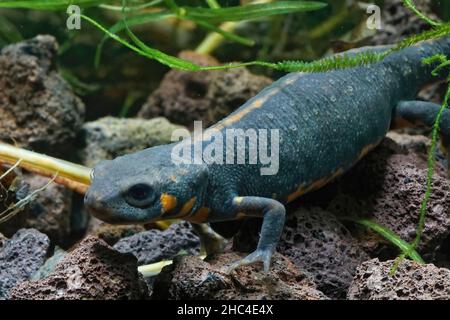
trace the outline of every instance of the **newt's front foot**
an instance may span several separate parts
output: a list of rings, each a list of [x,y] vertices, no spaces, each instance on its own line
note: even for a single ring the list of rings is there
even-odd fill
[[[231,264],[227,269],[227,272],[230,273],[237,268],[241,266],[248,265],[257,262],[262,262],[263,264],[263,268],[265,273],[268,273],[270,268],[271,259],[274,251],[274,247],[269,247],[271,248],[262,249],[258,249],[244,258]]]

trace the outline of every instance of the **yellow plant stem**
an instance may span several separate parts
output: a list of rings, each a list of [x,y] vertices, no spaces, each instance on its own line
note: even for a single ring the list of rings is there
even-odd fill
[[[138,271],[145,277],[149,277],[154,276],[160,273],[163,267],[168,266],[166,265],[170,265],[174,262],[171,260],[164,260],[166,261],[162,261],[151,264],[140,266],[138,267]],[[206,256],[202,255],[198,257],[203,260]]]
[[[12,165],[20,161],[19,166],[29,171],[44,176],[53,177],[57,171],[58,175],[55,179],[56,182],[62,184],[75,191],[84,194],[91,182],[91,175],[92,169],[90,168],[59,159],[24,149],[0,142],[0,162]]]
[[[221,35],[217,33],[213,32],[207,35],[206,37],[199,45],[194,51],[201,54],[211,54],[216,48],[220,46],[225,38]],[[226,22],[218,27],[223,30],[228,32],[232,32],[236,29],[238,25],[245,22],[237,21],[239,22],[229,21],[231,22]],[[263,3],[268,3],[273,1],[271,0],[257,0],[250,3],[252,4]]]

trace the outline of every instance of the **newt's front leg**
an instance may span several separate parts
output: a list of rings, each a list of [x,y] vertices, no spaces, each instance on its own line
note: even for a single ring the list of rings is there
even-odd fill
[[[285,220],[285,209],[284,205],[277,201],[272,199],[259,197],[235,197],[233,200],[232,207],[233,213],[237,215],[243,215],[257,217],[263,217],[263,222],[259,242],[256,250],[246,257],[241,260],[236,262],[229,266],[229,272],[240,266],[250,264],[256,262],[263,262],[264,271],[268,273],[270,266],[271,258],[282,233]]]

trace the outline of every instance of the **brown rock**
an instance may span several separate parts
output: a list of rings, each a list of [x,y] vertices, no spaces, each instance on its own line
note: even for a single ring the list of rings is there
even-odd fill
[[[3,178],[0,182],[0,217],[3,218],[12,212],[12,206],[27,196],[29,192],[29,185],[20,174],[18,176],[16,171],[12,171]],[[21,210],[1,223],[0,224],[0,230],[5,236],[10,237],[14,235],[16,231],[25,226],[26,216],[26,210]],[[6,173],[7,169],[0,166],[0,176]]]
[[[226,273],[225,269],[228,264],[245,256],[234,253],[226,253],[211,258],[206,262],[194,256],[187,256],[177,257],[172,265],[164,268],[162,272],[155,280],[152,298],[157,299],[256,299],[273,299],[284,300],[288,299],[299,300],[318,300],[327,299],[325,295],[316,289],[314,284],[306,274],[300,272],[287,258],[275,253],[270,272],[266,276],[262,271],[262,267],[258,265],[250,265],[239,268],[230,274]]]
[[[282,237],[277,248],[279,252],[290,259],[299,269],[308,271],[313,277],[318,289],[331,298],[340,299],[345,298],[348,287],[352,281],[358,265],[369,259],[368,255],[364,252],[358,242],[351,235],[345,226],[332,214],[318,207],[301,208],[287,217]]]
[[[8,236],[12,236],[15,232],[21,228],[34,228],[47,235],[53,243],[60,245],[66,245],[71,232],[71,224],[72,192],[63,186],[53,183],[35,195],[37,196],[27,203],[23,210],[19,211],[15,216],[0,225],[0,231]],[[9,206],[25,198],[32,192],[46,185],[51,179],[31,174],[27,174],[18,176],[8,192],[8,196],[5,200],[4,206],[0,201],[0,213]],[[0,193],[7,192],[3,189],[0,189]]]
[[[394,275],[389,274],[395,261],[380,262],[377,258],[363,263],[358,269],[354,280],[349,289],[348,295],[348,299],[353,300],[450,300],[450,270],[443,268],[438,268],[432,264],[421,265],[415,262],[408,260],[404,260],[399,266]]]
[[[39,299],[58,300],[65,299],[69,300],[92,299],[144,299],[148,297],[148,289],[142,277],[137,270],[137,261],[132,254],[123,254],[114,250],[103,241],[94,237],[89,237],[84,240],[60,262],[49,276],[41,280],[25,282],[13,288],[10,293],[11,299]]]
[[[349,231],[334,215],[319,207],[302,206],[294,211],[287,213],[285,226],[276,250],[292,261],[300,271],[306,271],[313,277],[318,289],[331,298],[338,299],[345,298],[348,287],[352,281],[358,266],[364,261],[368,260],[369,256],[364,252],[357,240],[353,238]],[[261,227],[261,219],[250,219],[245,221],[241,228],[233,239],[233,249],[245,252],[251,252],[256,249]]]
[[[144,232],[145,230],[144,226],[140,225],[113,225],[102,222],[98,222],[100,223],[90,232],[90,235],[98,237],[103,240],[107,243],[112,246],[120,240],[120,239],[134,235],[141,232]]]
[[[71,226],[72,192],[62,185],[52,183],[39,193],[34,201],[30,203],[27,209],[27,218],[25,222],[25,227],[34,228],[46,234],[53,243],[61,245],[67,242],[71,232]],[[45,185],[49,182],[48,178],[35,175],[28,175],[25,180],[30,186],[31,190],[35,190]]]
[[[152,93],[138,114],[142,118],[152,118],[158,116],[163,116],[175,123],[192,128],[194,120],[202,120],[204,128],[216,122],[240,106],[273,81],[268,78],[254,75],[244,68],[225,71],[213,71],[191,72],[172,70],[166,74],[159,88]],[[200,65],[219,65],[218,61],[211,57],[184,50],[179,57],[195,62]]]
[[[84,115],[84,107],[80,99],[73,94],[70,87],[57,72],[55,60],[57,55],[58,46],[54,37],[40,35],[35,38],[10,45],[2,49],[0,53],[0,128],[0,140],[7,141],[14,140],[24,147],[59,156],[68,151],[73,152],[73,144],[76,134],[81,127]]]
[[[338,191],[325,208],[330,211],[340,216],[356,216],[369,218],[395,232],[404,240],[410,242],[415,238],[420,209],[426,189],[427,165],[425,158],[412,150],[406,150],[389,139],[385,139],[383,143],[350,171],[334,186]],[[432,192],[428,205],[425,227],[421,243],[418,248],[420,253],[431,255],[434,251],[450,233],[450,182],[445,174],[446,170],[437,163],[436,172],[433,177]],[[374,256],[381,256],[385,258],[393,257],[397,254],[397,250],[392,250],[393,246],[385,247],[386,241],[372,232],[358,228],[357,237],[367,252]]]

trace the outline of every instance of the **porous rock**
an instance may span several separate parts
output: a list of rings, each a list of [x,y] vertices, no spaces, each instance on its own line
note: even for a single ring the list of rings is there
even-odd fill
[[[34,229],[19,229],[16,234],[8,240],[4,238],[0,247],[0,299],[9,297],[10,289],[20,283],[29,279],[45,262],[49,250],[50,242],[47,236]]]
[[[107,300],[112,299],[144,299],[148,297],[148,290],[142,276],[138,273],[136,259],[133,255],[120,253],[114,250],[103,241],[94,237],[86,237],[76,248],[60,261],[52,273],[45,278],[37,281],[27,281],[13,288],[10,293],[11,299],[19,299],[74,300],[97,299]]]
[[[159,88],[154,91],[148,98],[146,103],[142,107],[138,115],[144,118],[151,118],[157,116],[163,116],[175,123],[192,128],[194,120],[201,120],[204,127],[211,125],[230,113],[271,83],[271,79],[261,76],[254,75],[244,68],[226,70],[193,72],[171,70],[166,74]],[[204,66],[220,64],[215,58],[189,51],[182,51],[180,57]]]
[[[364,261],[368,260],[369,256],[364,251],[356,240],[352,236],[347,228],[331,213],[319,207],[303,205],[295,210],[288,210],[284,229],[276,250],[292,261],[299,270],[306,271],[313,277],[318,289],[326,294],[329,298],[340,299],[345,298],[348,287],[352,281],[357,267]],[[245,221],[233,239],[233,249],[242,252],[251,252],[256,249],[261,228],[261,219],[250,219]]]
[[[31,278],[33,281],[42,279],[48,276],[56,267],[59,262],[67,255],[66,251],[56,246],[54,250],[53,255],[45,261],[45,263],[41,266],[37,272],[35,272]]]
[[[185,221],[180,223],[172,224],[168,229],[161,231],[155,229],[141,232],[129,237],[123,238],[114,245],[114,248],[120,252],[131,253],[137,257],[139,265],[149,264],[163,260],[170,259],[181,253],[190,254],[198,254],[200,249],[200,241],[198,237],[194,232],[190,224]]]
[[[75,96],[66,82],[57,72],[55,60],[57,55],[58,44],[53,36],[40,35],[31,39],[7,46],[0,51],[0,128],[0,140],[7,141],[16,141],[22,146],[37,151],[60,156],[71,149],[77,133],[81,127],[84,115],[84,106],[80,99]]]
[[[83,133],[85,144],[86,145],[82,153],[83,161],[85,165],[92,167],[102,160],[110,160],[119,156],[162,144],[170,143],[173,131],[183,127],[172,124],[166,119],[161,117],[148,120],[133,118],[123,118],[105,117],[98,120],[87,123],[83,126]]]
[[[393,260],[381,262],[377,259],[373,259],[365,262],[358,268],[355,278],[348,291],[348,299],[353,300],[446,300],[450,299],[450,269],[439,268],[431,264],[422,265],[410,260],[404,260],[399,266],[395,273],[391,276],[391,270],[394,264]]]
[[[420,209],[425,193],[427,181],[427,163],[425,158],[413,150],[404,149],[389,139],[385,139],[381,145],[368,155],[343,177],[337,185],[337,193],[326,206],[327,210],[339,216],[348,216],[369,218],[393,231],[404,240],[409,242],[415,239]],[[437,162],[433,178],[431,195],[428,204],[424,230],[421,242],[418,247],[418,251],[426,255],[431,255],[450,233],[450,183],[446,175],[446,170]],[[386,241],[379,236],[361,227],[359,232],[354,234],[366,251],[373,256],[380,256],[386,259],[395,256],[398,252],[391,246],[386,246]]]
[[[27,218],[24,225],[29,228],[34,228],[46,234],[54,244],[66,244],[71,232],[71,224],[72,192],[62,185],[52,183],[37,194],[36,199],[29,204],[26,210]],[[48,184],[50,179],[35,175],[28,175],[25,180],[29,185],[32,190],[36,190]]]
[[[261,265],[255,264],[241,267],[230,274],[226,273],[226,267],[232,262],[244,257],[245,254],[225,253],[210,257],[206,262],[195,256],[180,256],[175,259],[173,264],[164,268],[155,280],[152,298],[157,299],[232,299],[236,300],[249,299],[261,300],[265,299],[290,300],[322,300],[327,298],[322,292],[318,291],[309,276],[299,271],[288,259],[277,253],[273,257],[272,266],[268,274],[264,274]]]
[[[369,256],[365,253],[344,225],[332,214],[318,207],[302,208],[287,216],[284,230],[281,239],[277,248],[279,252],[290,259],[299,269],[308,271],[313,277],[318,289],[331,298],[341,299],[345,298],[348,287],[352,281],[357,267],[364,261],[368,260]]]
[[[103,240],[112,246],[117,243],[120,239],[129,237],[139,233],[145,231],[145,227],[142,225],[137,225],[133,224],[129,225],[112,225],[104,222],[96,221],[96,223],[91,223],[92,230],[88,233],[91,235],[96,236]],[[95,219],[96,220],[98,219],[92,217],[91,221]]]
[[[24,227],[25,225],[27,214],[26,210],[21,210],[13,214],[14,209],[14,205],[27,196],[29,192],[29,184],[19,175],[14,170],[6,174],[7,168],[0,166],[0,176],[5,175],[0,182],[0,217],[5,219],[8,215],[8,219],[3,221],[0,224],[0,232],[9,237],[13,236],[17,230]]]

